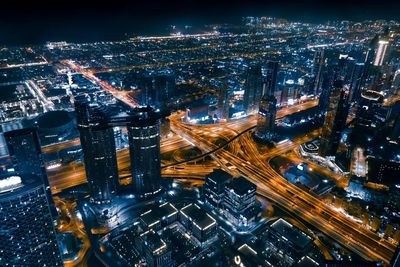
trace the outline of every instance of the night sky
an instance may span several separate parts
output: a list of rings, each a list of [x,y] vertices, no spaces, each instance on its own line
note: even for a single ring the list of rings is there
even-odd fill
[[[201,25],[211,23],[231,23],[240,22],[241,16],[272,16],[312,22],[325,22],[332,19],[349,19],[353,20],[376,19],[400,19],[400,1],[392,0],[336,0],[307,0],[303,1],[285,0],[265,1],[245,0],[241,1],[233,0],[229,1],[225,0],[188,0],[184,1],[170,0],[150,0],[144,1],[130,0],[88,1],[82,0],[32,1],[8,0],[1,3],[0,16],[0,44],[14,45],[39,43],[62,40],[82,42],[87,41],[124,39],[126,33],[130,35],[147,34],[160,34],[165,33],[165,29],[169,24],[186,25]]]

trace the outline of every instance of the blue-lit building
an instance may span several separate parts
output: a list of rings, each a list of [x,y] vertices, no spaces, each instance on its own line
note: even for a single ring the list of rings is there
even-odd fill
[[[0,178],[0,266],[63,266],[60,252],[53,223],[53,219],[47,196],[46,189],[40,177],[30,174],[25,175],[11,176]]]
[[[225,216],[232,224],[239,228],[245,228],[249,226],[253,222],[256,217],[256,185],[252,183],[242,176],[233,180],[225,185],[225,190],[223,206],[223,212]]]
[[[225,184],[231,180],[232,176],[228,173],[220,169],[215,169],[212,173],[208,174],[205,179],[205,183],[203,187],[203,191],[206,201],[216,208],[220,208],[222,206],[222,202],[224,197],[225,189]]]
[[[262,70],[261,65],[256,65],[249,67],[244,87],[244,94],[243,101],[244,109],[248,114],[258,110],[259,102],[262,96],[263,90],[263,81]]]
[[[161,172],[160,149],[160,124],[161,114],[150,107],[135,108],[130,115],[130,120],[127,126],[129,143],[133,191],[137,196],[149,196],[161,191]]]
[[[92,200],[98,203],[105,203],[111,200],[112,195],[116,193],[118,184],[118,174],[116,152],[114,133],[113,128],[107,125],[107,112],[104,106],[96,102],[92,102],[84,97],[75,100],[75,108],[77,115],[78,128],[80,133],[80,138],[84,159],[86,173]]]

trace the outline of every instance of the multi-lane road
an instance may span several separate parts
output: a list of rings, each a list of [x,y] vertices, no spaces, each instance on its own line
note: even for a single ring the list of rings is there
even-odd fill
[[[225,170],[235,175],[242,175],[246,177],[257,185],[259,193],[267,197],[279,206],[311,225],[367,260],[378,260],[388,265],[395,250],[394,245],[353,220],[316,197],[292,184],[278,174],[269,164],[269,160],[294,149],[301,144],[318,136],[319,132],[315,131],[284,144],[279,145],[263,154],[258,149],[250,134],[244,134],[233,141],[230,145],[218,150],[218,146],[215,142],[219,139],[226,139],[228,135],[233,136],[248,126],[245,120],[240,122],[238,127],[234,122],[226,123],[223,127],[219,125],[200,127],[183,123],[178,117],[171,116],[171,129],[204,151],[215,151],[212,156]],[[247,120],[252,121],[251,116]]]

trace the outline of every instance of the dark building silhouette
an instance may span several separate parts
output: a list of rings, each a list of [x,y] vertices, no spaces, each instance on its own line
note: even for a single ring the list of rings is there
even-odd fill
[[[319,95],[321,91],[322,84],[322,80],[324,68],[325,61],[324,60],[324,50],[318,50],[314,52],[313,67],[312,73],[313,77],[313,80],[311,93],[315,95]]]
[[[258,110],[259,102],[262,96],[263,86],[263,81],[262,70],[260,65],[255,65],[248,68],[246,81],[244,87],[244,109],[248,114]]]
[[[41,152],[41,148],[38,134],[37,129],[33,128],[24,128],[26,129],[12,130],[14,131],[5,132],[4,135],[7,145],[11,160],[15,169],[18,174],[24,173],[34,175],[40,177],[46,177],[42,180],[47,180],[45,168]]]
[[[263,90],[263,95],[260,101],[258,115],[257,119],[256,136],[261,139],[271,141],[275,135],[275,131],[276,107],[277,101],[274,95],[275,90],[277,81],[277,74],[279,63],[277,62],[269,61],[265,69],[265,77],[266,77]]]
[[[135,194],[142,196],[146,196],[151,195],[160,191],[161,187],[160,183],[161,181],[160,142],[160,124],[161,114],[150,107],[144,107],[142,108],[138,108],[132,111],[129,123],[127,124],[130,152],[132,180]]]
[[[205,183],[203,189],[204,194],[207,202],[214,206],[215,207],[221,207],[224,195],[225,189],[225,184],[231,180],[232,176],[228,173],[220,169],[215,169],[212,173],[208,174],[205,179]]]
[[[23,175],[22,178],[27,177],[26,174],[32,175],[33,177],[37,177],[38,181],[43,184],[46,191],[47,197],[53,217],[57,215],[57,212],[54,206],[54,202],[51,191],[42,155],[40,141],[38,132],[36,128],[24,128],[3,133],[7,144],[10,157],[14,168],[17,175]]]
[[[0,216],[1,220],[0,229],[0,266],[63,266],[61,255],[58,245],[50,206],[47,196],[46,187],[39,177],[32,174],[12,176],[0,178]]]
[[[220,118],[224,118],[225,119],[229,117],[229,97],[228,86],[226,83],[222,85],[219,91],[218,103],[218,107],[219,113]]]
[[[264,77],[262,96],[267,95],[273,95],[276,89],[277,82],[277,78],[279,66],[279,62],[275,61],[268,61],[264,69]]]
[[[332,91],[329,98],[329,105],[326,113],[324,125],[322,129],[321,142],[319,152],[320,156],[335,156],[339,145],[342,130],[345,128],[348,111],[348,93],[342,86],[342,81],[335,81]]]
[[[276,107],[277,102],[275,97],[272,95],[264,95],[260,102],[258,115],[257,120],[256,133],[255,131],[256,136],[264,140],[271,141],[275,135],[275,121],[277,112]]]
[[[113,128],[107,125],[107,112],[104,106],[98,103],[90,102],[83,97],[75,100],[75,108],[77,116],[78,127],[80,134],[80,139],[84,157],[85,168],[90,191],[92,199],[97,203],[110,202],[112,194],[116,192],[118,184],[118,174],[116,152],[114,133]]]

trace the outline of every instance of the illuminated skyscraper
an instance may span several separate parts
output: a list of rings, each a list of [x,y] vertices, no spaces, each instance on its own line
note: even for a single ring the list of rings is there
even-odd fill
[[[110,202],[112,194],[116,192],[118,184],[118,171],[117,166],[116,151],[113,128],[107,124],[107,112],[101,104],[93,102],[91,103],[84,98],[78,98],[75,103],[75,108],[77,115],[78,128],[80,133],[80,137],[84,158],[85,168],[92,199],[98,203]]]
[[[319,95],[321,91],[324,63],[325,65],[324,58],[324,50],[318,50],[314,52],[313,67],[312,74],[313,72],[313,83],[312,94],[317,95]]]
[[[161,117],[160,113],[156,112],[150,107],[145,107],[141,108],[137,108],[130,114],[131,116],[130,120],[127,126],[129,142],[132,179],[134,193],[140,196],[148,196],[158,192],[161,190],[161,178],[160,145],[160,121]]]
[[[329,105],[327,111],[323,128],[322,127],[321,141],[319,153],[322,156],[335,156],[338,148],[341,136],[341,133],[345,126],[348,113],[348,93],[343,87],[342,82],[336,80],[329,98]]]
[[[44,163],[42,156],[41,147],[38,133],[36,128],[25,128],[6,132],[4,133],[10,157],[16,174],[23,175],[22,178],[32,176],[37,178],[39,182],[43,184],[45,188],[53,217],[56,216],[57,212],[54,206],[54,203]]]
[[[276,107],[277,101],[274,95],[275,89],[276,88],[277,74],[279,63],[277,62],[269,61],[265,69],[265,81],[263,91],[263,95],[260,101],[258,115],[257,119],[256,136],[261,139],[271,141],[275,135],[275,131]]]
[[[220,118],[224,118],[225,119],[229,117],[229,101],[228,86],[227,84],[223,84],[220,89],[219,93],[218,102],[218,106],[219,114]]]
[[[19,174],[22,173],[34,175],[46,178],[43,180],[47,180],[45,168],[41,153],[41,148],[38,133],[35,128],[24,128],[26,129],[12,130],[14,131],[5,132],[4,135],[12,162],[16,172]]]
[[[374,66],[382,66],[387,54],[389,45],[389,41],[385,40],[381,39],[383,40],[379,40],[378,45],[373,63]]]
[[[264,80],[263,87],[262,96],[267,95],[273,95],[276,89],[277,81],[278,70],[279,66],[279,62],[275,61],[268,61],[265,67],[264,69],[263,67],[264,73]]]
[[[58,245],[51,212],[47,198],[45,186],[39,177],[31,174],[11,176],[0,178],[0,266],[63,266],[61,255]]]
[[[244,107],[245,111],[249,114],[252,113],[258,109],[259,102],[262,96],[263,87],[263,83],[262,70],[260,65],[256,65],[252,66],[248,69],[246,81],[244,87]]]
[[[272,95],[265,95],[260,102],[259,110],[257,120],[256,133],[255,131],[256,136],[264,140],[271,141],[275,135],[275,122],[277,110],[276,109],[277,99]]]

